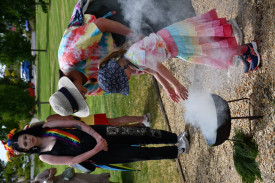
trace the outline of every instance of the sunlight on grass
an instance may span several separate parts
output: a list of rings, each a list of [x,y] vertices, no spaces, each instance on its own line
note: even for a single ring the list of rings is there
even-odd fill
[[[77,0],[60,0],[56,1],[52,1],[51,8],[48,14],[43,13],[39,6],[36,18],[37,49],[47,49],[47,53],[42,52],[38,53],[39,59],[37,66],[37,74],[38,84],[37,89],[40,102],[47,102],[51,94],[55,92],[57,88],[58,78],[58,63],[57,52],[63,33],[67,26]],[[152,120],[152,128],[156,127],[161,129],[165,129],[164,122],[159,107],[154,87],[152,84],[151,76],[147,75],[140,76],[133,76],[130,82],[130,95],[127,97],[119,94],[115,94],[103,96],[89,96],[87,102],[90,108],[92,114],[106,113],[109,118],[127,115],[142,115],[150,112]],[[110,171],[99,169],[92,173],[111,172],[111,181],[118,182],[179,182],[180,179],[176,167],[175,160],[162,160],[160,161],[137,162],[124,165],[129,167],[142,170],[135,172],[128,172]],[[38,118],[41,120],[45,120],[47,116],[54,114],[49,104],[42,104],[38,106]],[[37,173],[54,166],[44,164],[41,167],[37,166],[36,174]],[[58,174],[62,173],[67,166],[55,166],[58,170]]]

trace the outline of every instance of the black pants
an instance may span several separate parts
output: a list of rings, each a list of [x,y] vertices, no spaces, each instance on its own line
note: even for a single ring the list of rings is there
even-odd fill
[[[105,138],[108,143],[108,151],[102,151],[93,156],[91,159],[94,163],[99,164],[105,164],[126,163],[138,161],[149,160],[172,159],[176,158],[178,154],[177,146],[151,147],[143,147],[138,145],[143,144],[177,144],[177,134],[166,131],[140,127],[116,127],[100,125],[96,125],[91,127]]]
[[[163,15],[163,17],[158,17],[157,21],[156,18],[151,16],[159,16],[151,12],[153,11],[141,11],[142,15],[141,31],[145,36],[152,32],[156,32],[161,29],[167,26],[190,17],[196,16],[195,11],[192,5],[191,0],[150,0],[150,5],[147,6],[154,6],[154,12]],[[116,14],[108,18],[110,19],[119,22],[129,27],[129,21],[125,19],[122,10],[121,4],[116,0],[92,0],[88,7],[84,13],[86,14],[90,14],[94,15],[98,18],[103,16],[107,13],[111,11],[116,11]],[[117,46],[121,46],[126,40],[125,36],[119,35],[120,34],[111,33]],[[133,7],[132,11],[136,11]],[[131,11],[130,9],[125,11]],[[143,5],[146,6],[147,4]]]

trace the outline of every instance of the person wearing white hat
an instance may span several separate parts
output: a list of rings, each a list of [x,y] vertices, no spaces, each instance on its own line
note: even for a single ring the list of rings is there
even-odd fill
[[[79,117],[71,115],[67,116],[61,116],[57,114],[51,115],[46,118],[46,122],[48,122],[58,120],[66,120],[64,121],[71,120],[77,120],[83,122],[88,125],[100,125],[119,126],[138,127],[151,127],[150,117],[150,113],[145,114],[147,115],[137,116],[123,116],[115,118],[107,118],[106,114],[104,113],[100,114],[98,114],[90,115],[86,117]]]
[[[74,85],[74,84],[69,78],[64,76],[59,80],[58,85],[58,91],[56,92],[52,95],[51,96],[49,100],[50,104],[55,112],[60,115],[62,116],[66,116],[74,114],[75,115],[81,117],[87,117],[90,113],[89,107],[88,106],[85,100],[85,91],[88,91],[84,88],[86,87],[78,88]]]
[[[53,109],[58,115],[52,115],[48,117],[46,121],[61,120],[73,120],[77,118],[70,115],[74,115],[82,118],[77,120],[83,121],[89,125],[105,125],[118,126],[136,122],[140,123],[133,126],[142,126],[151,127],[150,120],[150,112],[142,116],[123,116],[116,118],[107,118],[105,114],[100,114],[90,115],[89,108],[85,100],[85,94],[86,88],[81,85],[76,86],[68,77],[64,76],[58,81],[58,91],[56,92],[50,97],[49,102]],[[134,125],[129,125],[132,126]]]

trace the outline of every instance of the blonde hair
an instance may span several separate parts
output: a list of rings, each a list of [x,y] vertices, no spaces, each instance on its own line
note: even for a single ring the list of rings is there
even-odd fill
[[[99,70],[100,69],[106,65],[107,65],[110,60],[113,59],[118,59],[122,57],[126,52],[128,48],[128,44],[124,44],[124,45],[115,49],[101,59],[100,60],[98,66]]]

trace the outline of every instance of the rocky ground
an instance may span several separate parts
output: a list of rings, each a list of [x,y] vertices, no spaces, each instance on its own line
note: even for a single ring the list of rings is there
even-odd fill
[[[211,9],[216,8],[219,16],[229,19],[235,18],[243,33],[244,37],[244,43],[255,41],[258,43],[260,52],[262,56],[262,65],[258,70],[247,74],[243,74],[243,65],[237,62],[227,71],[221,70],[190,64],[174,59],[166,62],[165,64],[185,86],[191,87],[195,80],[202,89],[206,90],[219,95],[226,100],[232,100],[246,97],[250,99],[251,106],[249,110],[249,102],[239,101],[234,103],[230,103],[231,116],[242,116],[255,115],[262,115],[263,119],[250,121],[246,119],[238,120],[232,120],[231,139],[234,134],[234,128],[241,129],[247,133],[252,135],[258,145],[259,153],[257,159],[261,173],[264,182],[270,183],[275,181],[275,170],[274,166],[275,146],[274,132],[275,122],[274,112],[275,102],[274,78],[275,68],[275,47],[274,42],[275,38],[274,33],[275,28],[274,24],[275,18],[274,16],[275,0],[193,0],[192,2],[197,14],[204,13]],[[233,152],[232,144],[228,141],[217,147],[210,148],[200,133],[200,132],[191,127],[190,130],[191,140],[191,146],[189,154],[181,156],[180,160],[183,167],[183,172],[185,176],[186,182],[204,182],[202,183],[211,182],[241,182],[240,177],[236,171],[233,160]],[[187,128],[183,117],[184,109],[181,104],[173,104],[161,88],[161,94],[169,120],[171,126],[173,131],[179,133],[182,129]],[[256,182],[261,182],[257,179]]]

